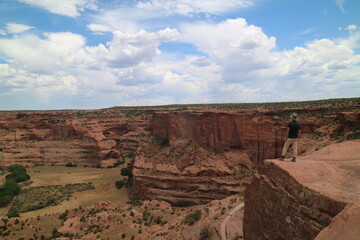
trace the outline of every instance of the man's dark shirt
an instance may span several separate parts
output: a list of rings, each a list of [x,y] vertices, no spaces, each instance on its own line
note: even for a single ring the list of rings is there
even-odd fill
[[[298,138],[298,132],[300,128],[301,130],[301,128],[300,124],[296,121],[292,121],[288,123],[288,127],[290,128],[288,138]]]

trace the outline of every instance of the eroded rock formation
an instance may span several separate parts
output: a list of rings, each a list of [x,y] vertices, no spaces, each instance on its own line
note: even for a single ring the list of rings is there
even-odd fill
[[[250,180],[252,176],[252,171],[246,168],[242,167],[234,161],[226,158],[223,154],[214,152],[212,149],[206,149],[193,144],[190,142],[175,142],[168,146],[161,146],[158,142],[153,142],[139,150],[134,159],[132,168],[133,180],[132,192],[135,197],[143,199],[156,199],[165,200],[177,206],[187,206],[191,205],[204,204],[216,199],[222,199],[228,196],[233,195],[245,190],[245,186]]]
[[[353,236],[347,232],[357,222],[360,210],[353,205],[345,209],[339,216],[335,218],[346,206],[360,199],[360,181],[359,177],[360,161],[360,140],[355,140],[334,145],[330,145],[311,155],[300,157],[296,163],[289,162],[269,161],[259,168],[259,172],[247,188],[245,198],[244,229],[245,239],[297,239],[302,240],[313,239],[334,220],[333,226],[340,231],[344,231],[345,236]],[[323,236],[330,236],[333,229],[329,228],[316,239],[331,239]],[[345,220],[341,220],[341,216],[345,216]],[[346,238],[332,238],[336,239],[348,239]]]
[[[274,116],[267,116],[263,113],[255,111],[232,112],[206,111],[184,111],[180,112],[158,112],[153,114],[153,135],[163,137],[171,140],[184,139],[189,140],[201,146],[209,146],[221,152],[235,150],[240,150],[249,155],[252,162],[256,165],[260,165],[264,159],[271,158],[276,158],[280,156],[285,136],[286,124],[278,122],[277,119],[273,119]],[[307,133],[311,132],[318,127],[316,122],[307,120],[302,122],[303,132]]]
[[[36,165],[64,165],[68,162],[80,165],[95,165],[108,162],[111,163],[117,160],[121,160],[121,156],[135,151],[142,142],[144,137],[149,135],[151,115],[144,111],[139,114],[134,115],[134,111],[100,110],[88,110],[84,111],[74,110],[60,111],[12,112],[4,112],[0,113],[0,141],[1,159],[2,165],[9,165],[14,163],[18,163],[29,166]]]

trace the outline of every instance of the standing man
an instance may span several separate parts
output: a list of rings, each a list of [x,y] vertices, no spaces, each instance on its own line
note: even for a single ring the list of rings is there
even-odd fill
[[[282,155],[279,160],[284,162],[285,156],[289,146],[292,145],[293,151],[293,155],[292,162],[296,162],[297,152],[297,147],[298,139],[300,138],[301,134],[301,127],[299,123],[297,122],[298,118],[297,114],[294,113],[290,115],[291,121],[287,124],[287,128],[285,136],[286,136],[285,143],[283,147],[282,154]]]

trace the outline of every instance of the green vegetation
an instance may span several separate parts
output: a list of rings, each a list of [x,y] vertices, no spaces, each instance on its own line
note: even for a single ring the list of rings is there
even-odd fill
[[[349,140],[360,139],[360,124],[359,124],[353,128],[351,133],[347,136],[347,140]]]
[[[77,165],[70,162],[69,162],[64,166],[69,167],[77,167]]]
[[[120,170],[122,176],[129,176],[130,174],[130,173],[129,169],[125,167],[126,168],[122,168],[121,171]]]
[[[22,190],[13,203],[9,211],[12,212],[16,211],[20,213],[38,209],[44,208],[48,206],[53,206],[57,205],[66,200],[69,200],[74,192],[84,191],[90,189],[94,189],[93,183],[78,183],[76,184],[58,185],[39,187],[33,187],[28,189]]]
[[[13,198],[19,194],[21,189],[21,188],[18,184],[18,182],[23,182],[31,178],[30,177],[26,172],[26,169],[22,165],[16,164],[13,165],[9,166],[8,169],[11,173],[5,176],[6,180],[6,182],[2,185],[0,185],[0,207],[2,207],[6,206],[12,202]],[[15,212],[11,212],[10,216],[16,216]]]
[[[117,189],[121,189],[123,186],[124,188],[125,182],[121,180],[118,181],[117,182],[116,180],[115,185]]]
[[[7,175],[6,174],[6,179],[14,179],[17,183],[22,182],[23,182],[30,179],[30,176],[28,175],[24,166],[17,164],[16,164],[9,166],[8,169],[11,173]]]
[[[193,225],[196,221],[200,220],[202,214],[201,210],[195,210],[195,211],[191,213],[186,215],[184,222],[185,223],[189,225]]]
[[[125,161],[118,161],[112,165],[114,166],[112,167],[117,167],[125,163]]]
[[[168,147],[169,145],[169,139],[168,139],[164,137],[158,137],[157,140],[159,144],[162,148],[164,147]]]
[[[207,225],[208,226],[205,226],[201,229],[200,234],[200,240],[204,240],[209,239],[211,238],[212,234],[211,228]]]

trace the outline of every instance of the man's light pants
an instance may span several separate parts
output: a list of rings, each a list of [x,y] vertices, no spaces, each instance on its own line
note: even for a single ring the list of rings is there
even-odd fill
[[[297,146],[298,138],[287,138],[287,139],[284,145],[282,152],[282,156],[285,156],[289,146],[292,145],[293,151],[293,157],[296,158],[297,156]]]

